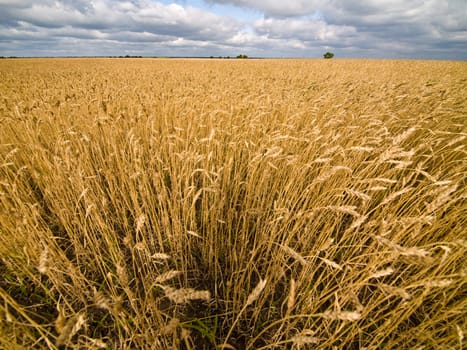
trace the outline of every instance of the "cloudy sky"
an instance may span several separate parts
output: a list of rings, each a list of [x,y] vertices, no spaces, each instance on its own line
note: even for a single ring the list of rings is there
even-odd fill
[[[79,56],[132,55],[155,56],[235,56],[239,54],[264,57],[322,57],[323,52],[332,51],[338,57],[450,59],[467,60],[467,0],[217,0],[90,0],[0,0],[0,56]]]

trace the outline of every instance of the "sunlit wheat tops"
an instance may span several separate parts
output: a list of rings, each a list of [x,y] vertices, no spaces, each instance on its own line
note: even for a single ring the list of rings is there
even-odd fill
[[[101,59],[2,59],[0,63],[0,349],[8,349],[310,349],[465,349],[467,277],[466,122],[467,62],[367,60],[249,60]]]

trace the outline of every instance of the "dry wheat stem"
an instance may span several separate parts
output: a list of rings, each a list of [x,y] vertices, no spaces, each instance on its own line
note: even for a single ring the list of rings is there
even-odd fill
[[[228,332],[224,340],[223,346],[224,345],[226,345],[234,329],[243,313],[249,305],[250,305],[259,298],[260,295],[265,287],[267,283],[267,278],[263,279],[265,280],[261,279],[260,280],[256,286],[248,296],[248,297],[243,307],[239,312]]]

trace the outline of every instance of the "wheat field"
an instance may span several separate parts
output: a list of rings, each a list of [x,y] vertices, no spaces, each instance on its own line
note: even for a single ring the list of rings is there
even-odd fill
[[[366,349],[464,349],[467,320],[466,212],[467,62],[366,60],[52,59],[0,60],[0,348],[11,349]]]

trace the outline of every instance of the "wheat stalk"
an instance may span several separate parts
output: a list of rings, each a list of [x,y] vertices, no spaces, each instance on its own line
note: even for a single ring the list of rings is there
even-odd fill
[[[392,295],[396,295],[403,299],[404,301],[408,301],[412,299],[412,295],[411,295],[404,289],[399,287],[395,287],[390,285],[385,284],[381,284],[380,286],[382,290],[388,294]]]
[[[47,273],[49,270],[49,251],[47,246],[46,246],[41,253],[39,261],[38,271],[43,274],[47,274]]]
[[[245,304],[245,307],[252,304],[252,303],[258,299],[267,283],[267,279],[260,279],[260,280],[256,286],[253,290],[249,295]]]
[[[361,314],[359,312],[353,311],[333,311],[329,310],[325,312],[320,314],[320,316],[326,319],[332,320],[336,320],[347,321],[351,322],[359,320],[361,318]]]
[[[296,346],[300,348],[305,345],[310,344],[316,345],[320,343],[321,339],[317,337],[315,337],[315,332],[309,329],[304,329],[298,334],[294,336],[290,339],[294,346]]]
[[[177,304],[186,304],[193,300],[201,300],[208,301],[211,299],[211,295],[209,291],[205,290],[199,291],[201,290],[195,290],[191,288],[179,288],[179,289],[164,285],[158,284],[156,285],[163,289],[166,297]]]
[[[411,191],[412,189],[411,187],[407,187],[395,192],[391,194],[387,197],[381,202],[381,205],[385,205],[391,202],[398,197],[399,197],[406,193]]]
[[[291,248],[287,246],[281,245],[280,247],[288,254],[296,260],[302,265],[304,266],[307,265],[307,262],[304,257],[301,256],[301,255]]]
[[[267,279],[268,278],[262,279],[261,278],[256,286],[248,296],[248,297],[243,307],[237,315],[237,316],[232,324],[232,325],[224,340],[223,346],[227,345],[227,343],[235,327],[240,319],[241,316],[248,306],[250,305],[258,299],[261,294],[267,283]]]
[[[165,282],[182,274],[182,272],[180,271],[174,270],[170,270],[156,277],[155,282],[156,284],[160,284]]]
[[[320,259],[327,265],[335,269],[339,270],[343,270],[343,267],[337,263],[328,259],[324,258],[321,257]]]
[[[59,346],[63,345],[69,342],[74,335],[86,324],[86,317],[84,313],[79,313],[69,318],[63,326],[57,327],[57,323],[63,323],[62,319],[61,321],[57,320],[56,325],[57,331],[59,331],[59,335],[56,341],[56,345]],[[63,316],[59,316],[59,318]]]
[[[155,253],[150,257],[156,260],[166,260],[171,258],[171,256],[165,253]]]
[[[289,295],[288,293],[287,306],[287,314],[290,314],[295,304],[296,290],[296,283],[294,279],[293,278],[290,280]]]
[[[327,180],[338,172],[341,171],[352,173],[352,169],[348,168],[350,167],[342,166],[333,166],[332,168],[322,174],[317,177],[315,181],[318,182],[323,182]]]

